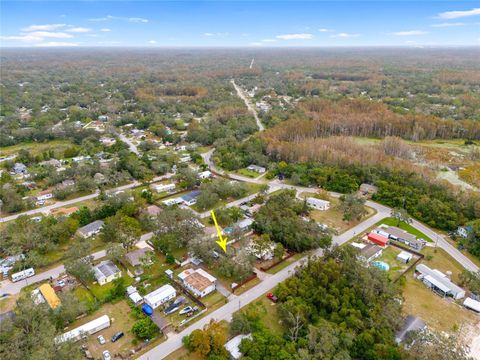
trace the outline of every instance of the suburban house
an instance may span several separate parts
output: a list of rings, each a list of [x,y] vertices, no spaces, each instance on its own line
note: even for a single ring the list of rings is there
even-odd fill
[[[174,191],[176,186],[174,183],[168,183],[166,184],[151,184],[150,186],[152,190],[154,190],[159,193],[163,192],[167,192]]]
[[[99,285],[104,285],[116,279],[120,278],[122,274],[120,269],[110,260],[105,260],[107,261],[103,261],[93,268],[95,277]]]
[[[388,237],[388,238],[402,243],[416,250],[422,249],[426,245],[426,241],[422,239],[417,239],[415,235],[408,233],[408,232],[393,226],[390,226],[385,228],[381,227],[374,230],[371,232],[384,236]]]
[[[44,166],[51,166],[57,168],[61,167],[62,165],[61,161],[60,161],[56,159],[52,159],[44,161],[43,161],[39,163],[39,165]]]
[[[28,173],[27,166],[22,163],[15,163],[12,169],[13,172],[18,175],[27,175]]]
[[[418,264],[415,270],[415,274],[416,278],[424,282],[425,285],[430,288],[435,292],[444,297],[447,296],[451,296],[456,300],[465,297],[465,290],[464,290],[455,284],[443,273],[436,269],[432,270],[427,266],[423,264]]]
[[[470,225],[466,226],[459,227],[457,228],[456,233],[457,235],[463,238],[468,238],[469,234],[473,231],[473,227]]]
[[[407,335],[410,331],[420,331],[426,328],[426,324],[419,318],[411,315],[408,315],[405,319],[404,323],[402,327],[395,335],[395,340],[397,344],[399,344],[403,341],[404,341]]]
[[[163,201],[163,204],[167,206],[179,205],[179,204],[183,203],[183,199],[181,197],[178,197],[169,199]]]
[[[181,197],[182,200],[185,205],[189,206],[194,205],[197,201],[197,199],[201,192],[199,191],[193,191]]]
[[[55,338],[55,343],[58,344],[71,340],[72,341],[77,341],[81,339],[86,335],[90,335],[109,327],[110,325],[110,319],[107,314],[103,316],[65,333]]]
[[[251,226],[253,223],[253,219],[249,218],[247,218],[242,220],[241,220],[234,224],[234,227],[242,231],[245,231],[250,230]]]
[[[61,187],[64,188],[70,187],[75,185],[75,181],[71,179],[67,179],[63,181],[62,180]]]
[[[80,210],[79,209],[78,207],[70,207],[68,208],[62,208],[52,209],[50,212],[51,215],[55,217],[67,217],[76,212]]]
[[[37,201],[38,202],[45,201],[50,199],[53,198],[53,194],[52,191],[47,189],[39,192],[36,197]]]
[[[87,238],[97,234],[100,232],[104,224],[104,222],[100,220],[97,220],[93,222],[82,227],[78,229],[78,232],[82,237]]]
[[[144,302],[153,308],[151,309],[155,309],[158,307],[175,298],[176,296],[176,290],[172,286],[167,284],[144,296]]]
[[[149,251],[151,254],[152,250],[150,248],[146,247],[144,248],[136,249],[136,250],[129,252],[125,255],[125,259],[126,259],[128,263],[134,267],[141,266],[144,264],[144,260],[142,263],[142,259],[148,259],[148,255]]]
[[[208,170],[198,173],[198,178],[203,180],[204,179],[210,178],[212,175],[213,174],[209,171]]]
[[[61,305],[61,302],[59,298],[50,284],[46,283],[44,284],[43,284],[38,288],[41,294],[51,309],[55,309]]]
[[[256,172],[260,174],[262,174],[266,172],[266,168],[264,167],[252,164],[247,167],[248,170]]]
[[[197,269],[195,270],[191,269],[187,269],[177,275],[181,280],[184,286],[191,291],[198,297],[203,297],[213,292],[216,288],[216,283],[217,279],[202,269]]]
[[[243,339],[248,339],[252,340],[252,335],[250,334],[244,335],[246,334],[241,334],[234,337],[230,340],[224,345],[225,349],[230,353],[230,358],[233,359],[239,359],[242,357],[242,353],[240,352],[239,347]]]
[[[182,163],[185,163],[191,161],[191,157],[190,155],[187,155],[180,157],[179,161]]]
[[[382,255],[383,251],[383,250],[380,246],[373,244],[368,244],[360,250],[358,257],[364,261],[368,263]]]
[[[319,210],[324,211],[329,209],[330,207],[330,203],[329,201],[311,197],[308,197],[306,200],[308,206],[309,206],[317,210]]]

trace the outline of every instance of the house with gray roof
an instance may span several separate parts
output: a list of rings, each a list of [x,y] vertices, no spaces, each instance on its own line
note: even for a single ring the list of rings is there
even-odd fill
[[[83,237],[86,238],[90,237],[99,233],[104,225],[104,222],[100,220],[97,220],[93,222],[82,227],[78,229],[78,233]]]
[[[93,268],[95,278],[99,285],[104,285],[116,279],[121,277],[121,271],[111,260],[107,260],[100,263]]]

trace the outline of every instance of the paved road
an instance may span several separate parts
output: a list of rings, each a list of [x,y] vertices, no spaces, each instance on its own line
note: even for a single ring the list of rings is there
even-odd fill
[[[238,96],[242,99],[250,112],[251,112],[255,119],[260,132],[261,131],[264,131],[264,127],[260,121],[257,112],[245,94],[245,92],[237,85],[233,79],[232,78],[231,82],[234,87],[236,91]]]
[[[12,215],[6,217],[0,218],[0,222],[6,222],[14,220],[21,216],[39,214],[48,214],[51,210],[71,205],[88,200],[96,198],[100,195],[100,191],[96,189],[95,193],[73,199],[62,201],[55,202],[54,204]],[[134,182],[114,188],[106,190],[106,192],[111,193],[115,192],[129,189],[137,187],[142,185],[142,183],[138,181],[134,181]],[[171,177],[175,174],[170,173],[163,176],[155,177],[150,183],[163,180]]]
[[[140,153],[136,145],[122,133],[119,133],[118,135],[121,141],[125,142],[129,147],[129,150],[134,153],[138,156],[140,155]]]
[[[182,347],[182,338],[197,329],[201,329],[213,319],[219,321],[223,320],[230,321],[233,313],[255,300],[274,287],[281,282],[285,280],[293,274],[295,268],[301,264],[306,258],[297,261],[275,274],[265,278],[261,283],[251,289],[240,295],[230,295],[228,303],[185,329],[179,333],[170,334],[167,340],[138,358],[142,360],[155,360],[164,358],[176,350]],[[333,243],[339,245],[345,243],[355,235],[364,231],[391,213],[380,212],[346,232],[338,236],[334,236]],[[320,256],[323,254],[320,249],[315,255]]]

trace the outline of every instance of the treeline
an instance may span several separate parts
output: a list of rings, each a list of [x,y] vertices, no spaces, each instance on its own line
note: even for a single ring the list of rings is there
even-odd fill
[[[466,120],[460,121],[446,120],[433,116],[418,114],[401,114],[391,111],[386,104],[360,99],[343,99],[336,101],[321,99],[309,99],[299,103],[299,109],[304,112],[298,117],[294,117],[269,131],[269,137],[279,140],[299,143],[306,139],[324,137],[335,135],[373,137],[397,136],[406,139],[416,141],[424,139],[434,139],[438,138],[445,139],[457,138],[480,139],[480,123]]]
[[[387,278],[384,274],[373,267],[366,267],[359,262],[352,253],[343,251],[328,254],[324,257],[310,261],[296,271],[295,275],[279,285],[275,292],[279,299],[277,313],[283,326],[281,336],[265,328],[259,321],[259,316],[250,311],[234,316],[230,328],[233,333],[252,332],[253,340],[243,339],[240,349],[246,359],[401,359],[401,351],[394,342],[394,335],[401,322],[400,313],[401,304],[399,291]]]
[[[296,164],[288,164],[280,161],[274,172],[291,179],[293,183],[304,186],[315,185],[330,191],[349,193],[357,191],[362,183],[375,184],[379,189],[372,199],[388,206],[405,208],[410,215],[431,226],[445,230],[454,230],[460,225],[480,217],[480,196],[472,192],[456,192],[453,188],[437,182],[433,182],[413,171],[395,169],[384,166],[374,166],[355,164],[328,166],[315,162]]]

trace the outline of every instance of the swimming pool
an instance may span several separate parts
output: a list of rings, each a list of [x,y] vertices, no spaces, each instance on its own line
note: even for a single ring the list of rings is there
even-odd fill
[[[381,270],[385,271],[389,271],[389,267],[390,268],[388,264],[382,261],[375,261],[371,263],[373,264],[372,265],[380,269]]]

